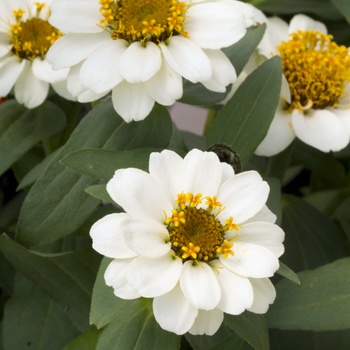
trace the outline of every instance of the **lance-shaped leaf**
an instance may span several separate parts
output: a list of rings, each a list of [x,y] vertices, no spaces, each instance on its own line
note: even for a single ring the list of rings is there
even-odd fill
[[[246,164],[266,134],[277,107],[281,85],[281,66],[280,59],[278,56],[266,61],[248,76],[225,106],[219,112],[208,134],[208,146],[215,144],[221,143],[229,145],[236,152],[240,155],[242,165]]]
[[[277,297],[275,302],[271,307],[267,317],[268,323],[270,327],[275,328],[293,330],[303,330],[324,331],[350,329],[350,258],[344,258],[310,271],[303,271],[298,274],[301,282],[300,286],[294,284],[287,280],[283,280],[276,285]]]
[[[61,131],[66,126],[66,118],[62,110],[57,106],[51,102],[47,101],[37,108],[29,110],[19,104],[14,100],[10,100],[0,106],[1,123],[0,124],[0,175],[5,171],[22,156],[36,144],[40,141]]]
[[[68,154],[78,150],[91,148],[106,149],[130,150],[138,148],[166,148],[171,137],[172,127],[169,115],[165,107],[155,106],[151,114],[142,122],[125,123],[121,118],[117,116],[110,101],[100,104],[84,117],[67,142],[51,161],[29,192],[23,205],[19,220],[16,239],[21,245],[33,247],[46,244],[66,236],[78,229],[94,210],[100,202],[85,192],[86,187],[97,184],[98,180],[78,174],[60,164],[59,161]]]

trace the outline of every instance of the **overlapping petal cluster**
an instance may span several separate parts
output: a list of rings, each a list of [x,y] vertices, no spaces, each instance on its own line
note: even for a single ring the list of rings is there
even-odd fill
[[[314,20],[301,14],[293,17],[289,25],[279,18],[275,17],[266,19],[267,29],[264,38],[258,47],[260,54],[266,57],[281,55],[284,75],[282,83],[281,99],[274,118],[265,138],[256,150],[257,155],[271,156],[283,151],[297,137],[305,143],[324,152],[338,151],[347,146],[350,140],[350,51],[347,47],[337,45],[327,33],[327,29],[323,23]]]
[[[193,83],[201,83],[210,90],[224,93],[227,86],[236,80],[235,69],[220,49],[232,45],[244,36],[247,26],[252,25],[252,10],[246,4],[232,0],[186,0],[182,1],[166,0],[142,0],[137,2],[126,0],[85,0],[84,2],[76,0],[54,0],[52,6],[51,24],[66,34],[55,42],[48,55],[55,69],[71,68],[68,80],[68,89],[81,102],[93,101],[111,93],[114,107],[125,121],[142,120],[149,114],[155,102],[166,106],[171,105],[183,95],[183,78]]]
[[[117,170],[107,185],[107,191],[115,202],[122,206],[125,212],[107,215],[93,225],[90,232],[95,250],[108,257],[113,258],[104,275],[106,284],[113,287],[115,295],[124,299],[153,298],[153,310],[155,318],[163,329],[179,334],[189,333],[213,335],[221,325],[224,313],[237,315],[247,310],[256,313],[265,313],[275,298],[275,289],[269,279],[279,267],[278,259],[284,251],[284,231],[274,224],[276,217],[265,205],[270,188],[257,172],[251,171],[235,174],[231,166],[220,162],[216,154],[211,152],[204,152],[194,149],[183,158],[169,150],[150,154],[149,173],[133,168]]]
[[[61,34],[57,29],[53,27],[48,23],[48,19],[50,12],[50,7],[52,0],[47,0],[39,2],[32,0],[0,0],[0,96],[7,96],[13,89],[17,101],[29,108],[34,108],[41,104],[48,95],[50,84],[56,92],[66,98],[72,98],[66,88],[66,80],[69,69],[58,70],[54,71],[46,59],[46,53],[52,44]]]

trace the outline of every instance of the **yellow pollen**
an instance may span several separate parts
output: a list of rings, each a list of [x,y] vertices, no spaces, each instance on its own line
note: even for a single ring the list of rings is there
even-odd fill
[[[37,57],[44,58],[48,50],[55,41],[62,35],[60,31],[50,25],[48,21],[35,17],[29,18],[25,21],[21,21],[24,11],[20,8],[12,12],[16,18],[17,22],[10,25],[9,35],[10,33],[10,43],[12,46],[12,53],[22,59],[33,60]],[[42,10],[47,5],[44,3],[35,3],[38,9],[37,14],[38,16],[38,11]]]
[[[202,195],[203,194],[199,193],[194,196],[191,192],[188,192],[186,198],[187,202],[188,202],[190,207],[194,207],[201,203],[202,203]]]
[[[165,222],[167,223],[165,224],[174,223],[172,224],[176,227],[178,227],[180,223],[183,223],[183,225],[186,221],[184,216],[184,212],[182,211],[178,212],[177,210],[173,209],[172,212],[172,217],[168,217]]]
[[[219,254],[223,254],[224,258],[226,259],[228,256],[228,254],[232,255],[233,257],[234,253],[231,249],[233,247],[233,243],[226,240],[225,239],[222,247],[217,248],[217,253]]]
[[[178,205],[182,210],[185,208],[187,200],[187,195],[185,193],[181,193],[177,195],[177,200],[174,201],[174,203]]]
[[[183,258],[181,259],[187,259],[188,257],[192,257],[193,259],[197,259],[197,254],[199,253],[200,249],[200,247],[199,246],[195,246],[193,243],[189,242],[188,247],[184,246],[181,248],[184,252],[181,257]]]
[[[216,210],[217,207],[221,207],[222,205],[222,203],[217,201],[217,196],[209,197],[211,196],[207,196],[205,197],[207,201],[206,204],[212,209]]]
[[[231,215],[228,220],[225,221],[225,229],[229,231],[232,230],[239,230],[240,228],[241,227],[233,222],[233,218]]]
[[[338,45],[332,41],[332,36],[324,34],[318,31],[309,30],[305,31],[300,30],[291,34],[289,40],[281,43],[277,48],[282,58],[282,68],[285,76],[288,82],[292,99],[288,109],[289,113],[296,109],[300,111],[311,109],[324,109],[328,107],[335,108],[339,106],[339,99],[346,94],[345,90],[347,85],[350,81],[350,53],[347,47]]]
[[[157,44],[168,39],[174,35],[181,35],[188,37],[187,33],[184,29],[184,23],[189,5],[184,2],[171,0],[140,0],[136,1],[124,0],[99,0],[100,10],[102,18],[98,24],[111,35],[112,39],[116,40],[121,39],[128,41],[130,43],[137,41],[144,43],[151,41]]]

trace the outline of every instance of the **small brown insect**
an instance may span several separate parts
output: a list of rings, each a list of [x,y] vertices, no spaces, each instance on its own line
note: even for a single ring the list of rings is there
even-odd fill
[[[232,150],[232,148],[224,144],[215,144],[211,146],[206,150],[208,151],[216,153],[220,161],[220,162],[224,162],[232,166],[236,174],[240,172],[241,172],[241,166],[239,154]]]

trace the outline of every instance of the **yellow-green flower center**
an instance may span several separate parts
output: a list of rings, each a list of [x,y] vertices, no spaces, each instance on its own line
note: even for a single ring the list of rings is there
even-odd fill
[[[100,26],[104,29],[108,31],[113,39],[123,39],[131,43],[137,41],[146,42],[151,41],[157,43],[164,41],[173,35],[179,35],[188,36],[184,29],[183,25],[185,20],[188,6],[183,2],[172,0],[140,0],[136,1],[130,0],[99,0],[100,8],[100,12],[103,18],[100,22]]]
[[[344,46],[340,46],[333,42],[331,35],[326,35],[317,31],[308,30],[306,31],[298,31],[290,35],[290,40],[284,42],[278,47],[282,60],[282,68],[290,88],[292,99],[289,107],[289,111],[296,109],[300,110],[315,109],[323,109],[329,107],[338,107],[339,98],[345,95],[345,90],[346,86],[350,81],[350,54],[349,49]]]
[[[25,11],[20,8],[12,12],[16,18],[16,23],[10,25],[10,42],[12,46],[12,53],[22,59],[33,60],[37,57],[44,58],[44,57],[51,46],[61,35],[60,31],[50,25],[48,21],[38,18],[40,11],[47,5],[40,3],[34,3],[37,7],[37,17],[28,18],[25,22],[21,20]]]
[[[234,254],[232,250],[233,242],[228,242],[225,238],[226,231],[234,229],[238,230],[239,226],[233,223],[233,218],[231,217],[222,224],[217,217],[218,213],[223,209],[221,203],[217,201],[216,196],[210,197],[203,197],[200,193],[194,196],[191,192],[186,194],[180,193],[176,202],[177,208],[172,210],[172,216],[166,217],[165,223],[169,232],[170,241],[175,255],[183,260],[203,261],[207,262],[217,258],[219,254],[223,254],[225,258],[230,254]],[[207,208],[202,207],[198,207],[205,199]]]

